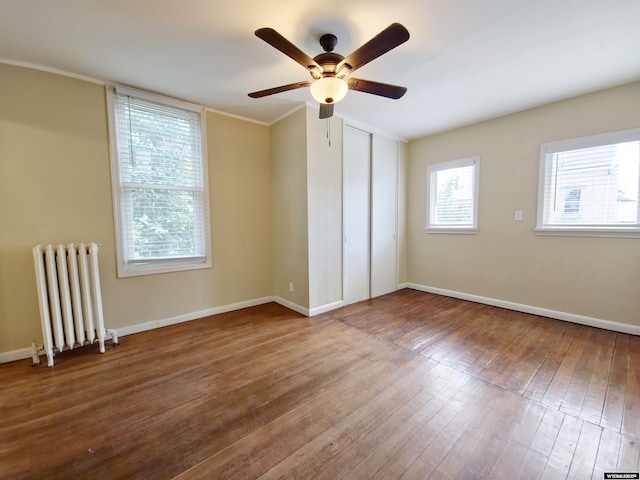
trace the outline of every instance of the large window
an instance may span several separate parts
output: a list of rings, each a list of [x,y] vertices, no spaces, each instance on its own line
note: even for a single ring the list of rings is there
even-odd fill
[[[209,241],[207,181],[204,138],[204,111],[200,107],[128,89],[107,88],[112,165],[112,178],[117,240],[118,276],[127,276],[207,267],[211,265]]]
[[[640,187],[640,128],[550,143],[541,146],[537,232],[544,234],[601,236],[640,236],[640,211],[638,203]]]
[[[428,185],[427,232],[434,233],[477,233],[477,210],[479,157],[472,157],[463,159],[433,164],[429,165],[427,170],[428,178]]]

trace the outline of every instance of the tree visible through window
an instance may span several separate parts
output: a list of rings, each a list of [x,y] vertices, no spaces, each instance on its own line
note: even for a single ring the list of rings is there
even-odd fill
[[[205,167],[201,135],[203,123],[203,114],[200,108],[186,108],[176,102],[166,103],[130,92],[111,93],[112,117],[112,133],[115,137],[114,194],[119,226],[119,269],[121,276],[135,272],[148,272],[157,268],[174,270],[208,265],[207,204]]]

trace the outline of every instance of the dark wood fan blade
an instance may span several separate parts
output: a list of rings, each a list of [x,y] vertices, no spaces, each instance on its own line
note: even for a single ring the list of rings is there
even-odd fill
[[[398,23],[393,23],[388,27],[363,45],[345,58],[336,68],[337,73],[343,66],[347,68],[352,72],[403,43],[409,39],[409,32],[404,26]]]
[[[348,78],[347,83],[349,89],[377,95],[393,99],[400,99],[406,92],[408,88],[395,85],[388,84],[355,78]]]
[[[334,104],[327,104],[319,103],[320,107],[319,118],[322,119],[328,118],[333,116],[334,108]]]
[[[312,82],[310,81],[304,81],[272,88],[260,91],[249,93],[249,97],[254,98],[259,98],[287,91],[310,86]]]
[[[301,65],[308,70],[313,70],[317,69],[321,72],[321,67],[310,57],[275,30],[267,27],[268,28],[261,28],[255,31],[255,35],[257,36]]]

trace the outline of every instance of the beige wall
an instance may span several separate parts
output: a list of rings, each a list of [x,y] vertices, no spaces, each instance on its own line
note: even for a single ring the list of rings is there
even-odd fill
[[[273,283],[272,294],[301,307],[309,309],[309,287],[307,185],[307,148],[306,107],[304,107],[271,126],[272,204],[273,210],[271,214],[272,226],[273,264],[277,266],[273,271]],[[293,282],[293,292],[289,292],[289,282]]]
[[[343,120],[335,116],[328,121],[319,119],[317,109],[307,107],[307,170],[309,269],[309,305],[310,309],[326,306],[342,300],[342,141]],[[330,130],[330,138],[327,138],[328,126]]]
[[[305,106],[269,128],[209,112],[207,118],[213,268],[209,269],[116,279],[105,93],[102,85],[0,63],[0,353],[26,348],[41,337],[31,249],[36,244],[94,241],[101,243],[100,263],[105,316],[108,327],[122,328],[274,295],[303,308],[314,309],[342,299],[341,192],[342,121],[335,117],[331,122],[332,146],[326,142],[326,123],[317,121],[317,110]],[[399,217],[399,281],[412,283],[640,326],[640,299],[636,292],[640,279],[638,240],[539,236],[534,235],[539,145],[550,141],[640,126],[640,83],[635,83],[538,108],[401,145]],[[481,155],[479,235],[425,235],[426,164],[470,156]],[[514,210],[524,210],[524,221],[513,221]],[[289,292],[289,282],[294,282],[294,292]]]
[[[401,285],[407,283],[408,279],[407,274],[407,238],[408,192],[407,188],[408,184],[409,152],[409,144],[406,142],[399,142],[399,159],[398,182],[398,277],[398,283]]]
[[[408,201],[408,281],[417,284],[606,320],[640,325],[640,267],[640,240],[634,239],[537,236],[534,232],[536,216],[539,148],[542,143],[640,126],[640,82],[556,103],[411,142],[409,148]],[[425,234],[426,212],[426,170],[427,164],[467,157],[480,154],[479,219],[479,235]],[[524,219],[520,222],[514,221],[514,210],[523,210]]]
[[[100,263],[105,321],[108,327],[120,328],[173,317],[272,295],[271,232],[271,166],[269,160],[269,128],[211,113],[207,117],[213,267],[209,269],[117,279],[115,271],[115,251],[105,94],[101,85],[34,70],[0,64],[0,353],[28,347],[34,339],[41,341],[40,324],[31,250],[37,244],[96,241],[101,244]]]

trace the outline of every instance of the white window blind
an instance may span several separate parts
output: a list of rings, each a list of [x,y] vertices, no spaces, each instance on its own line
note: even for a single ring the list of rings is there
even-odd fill
[[[167,99],[162,99],[121,89],[111,93],[112,133],[115,137],[114,200],[117,205],[120,275],[176,270],[209,265],[206,172],[202,134],[203,128],[203,109]]]
[[[461,233],[475,233],[477,229],[477,171],[480,157],[469,158],[428,165],[428,211],[427,230],[432,232]]]
[[[640,129],[617,132],[546,144],[541,147],[541,167],[538,221],[537,230],[543,233],[606,233],[611,234],[640,232],[640,212],[638,206],[640,186]]]

